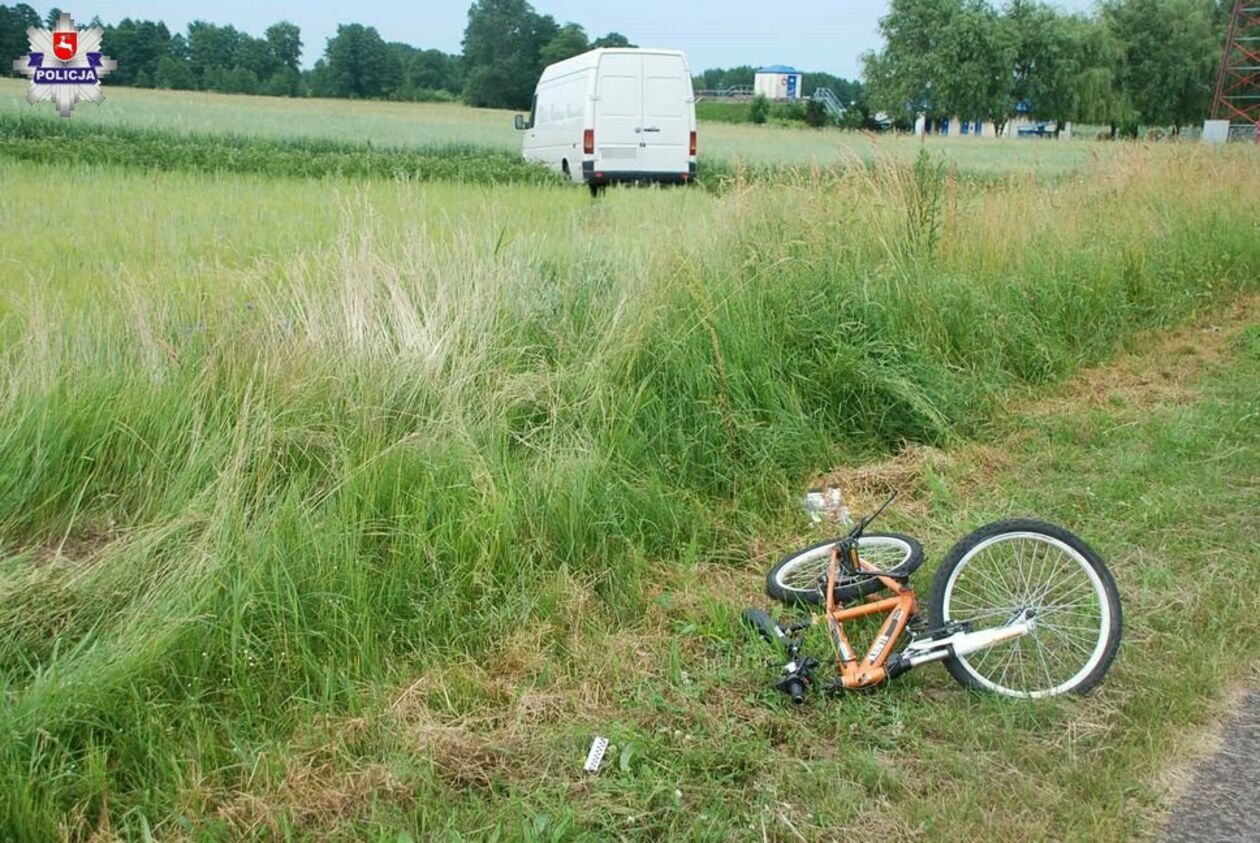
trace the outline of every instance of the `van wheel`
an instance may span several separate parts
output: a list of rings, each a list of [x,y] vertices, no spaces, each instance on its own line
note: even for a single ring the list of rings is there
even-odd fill
[[[589,190],[592,198],[597,198],[605,192],[606,185],[602,184],[588,183]]]
[[[567,179],[571,179],[571,173],[569,164],[567,159],[563,159],[561,169],[563,174]]]

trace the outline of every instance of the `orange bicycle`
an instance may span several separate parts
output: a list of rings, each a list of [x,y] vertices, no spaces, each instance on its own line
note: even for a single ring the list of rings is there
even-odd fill
[[[908,578],[924,561],[921,543],[908,536],[864,531],[895,497],[895,493],[871,514],[858,521],[847,535],[811,546],[784,558],[767,574],[768,595],[789,604],[822,604],[824,612],[781,625],[761,609],[747,609],[742,617],[768,640],[782,644],[788,657],[776,686],[799,704],[814,683],[819,661],[803,654],[805,631],[821,623],[834,652],[838,674],[826,689],[833,692],[870,688],[928,662],[943,661],[950,674],[963,685],[1012,697],[1033,698],[1088,691],[1102,679],[1116,656],[1121,637],[1121,609],[1115,581],[1101,559],[1083,540],[1058,525],[1029,519],[1010,519],[989,524],[964,537],[949,552],[935,575],[925,622]],[[867,653],[859,657],[845,632],[844,623],[879,613],[887,616]],[[908,630],[909,641],[898,648]]]

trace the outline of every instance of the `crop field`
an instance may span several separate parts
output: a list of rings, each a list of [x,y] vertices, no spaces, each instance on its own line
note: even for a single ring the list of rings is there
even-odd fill
[[[293,101],[109,89],[106,105],[32,127],[15,85],[0,84],[0,284],[0,837],[19,839],[767,839],[896,838],[1120,839],[1154,830],[1174,791],[1168,757],[1185,756],[1260,655],[1260,574],[1251,548],[1260,501],[1260,283],[1260,155],[1251,147],[1030,142],[918,142],[781,128],[701,125],[702,150],[721,162],[721,189],[611,189],[599,199],[526,168],[492,178],[480,166],[516,166],[510,115],[447,105]],[[1126,641],[1109,679],[1090,697],[1021,703],[968,694],[930,666],[884,689],[793,709],[769,687],[768,650],[736,625],[777,557],[814,538],[795,507],[801,491],[824,477],[843,482],[860,509],[893,488],[903,493],[885,526],[922,536],[930,557],[919,584],[956,537],[993,518],[1022,513],[1070,524],[1109,560],[1125,603]],[[581,772],[592,736],[614,742],[599,775]],[[415,156],[393,170],[381,148]]]
[[[520,137],[512,127],[513,112],[469,108],[455,104],[370,102],[237,96],[194,92],[111,88],[107,108],[77,110],[74,123],[161,130],[172,133],[230,134],[277,139],[313,139],[402,148],[459,145],[471,145],[495,151],[520,151]],[[912,138],[872,138],[856,133],[824,132],[803,128],[769,127],[712,122],[701,125],[702,158],[729,166],[739,162],[752,166],[846,166],[880,156],[908,160],[916,154],[920,144]],[[1055,143],[998,139],[979,145],[972,139],[933,139],[933,146],[965,172],[989,176],[1031,171],[1043,175],[1060,175],[1109,152],[1108,145],[1085,141]],[[21,81],[0,79],[0,118],[31,113]],[[55,123],[56,116],[38,112],[40,117]]]

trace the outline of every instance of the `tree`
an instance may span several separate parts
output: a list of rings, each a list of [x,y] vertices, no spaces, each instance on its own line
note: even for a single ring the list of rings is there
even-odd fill
[[[821,100],[811,98],[806,104],[803,120],[806,124],[812,127],[816,128],[824,126],[828,121],[827,113]]]
[[[278,68],[274,65],[269,44],[264,40],[241,33],[240,38],[232,55],[232,67],[248,71],[254,75],[255,80],[268,77]]]
[[[40,28],[43,24],[37,12],[27,4],[20,3],[13,7],[0,5],[0,68],[4,75],[14,74],[12,62],[20,56],[29,52],[29,42],[25,31],[31,27]]]
[[[847,129],[873,131],[886,128],[887,124],[876,120],[866,99],[864,90],[859,86],[857,93],[838,122],[840,126]],[[908,129],[911,124],[903,123],[899,128]]]
[[[202,21],[193,21],[188,25],[187,48],[190,68],[200,87],[206,90],[223,90],[227,74],[235,65],[236,52],[243,39],[248,37],[231,26],[220,26]],[[120,70],[123,63],[120,59]]]
[[[1007,32],[1013,48],[1014,79],[1010,99],[1011,105],[1035,119],[1056,121],[1060,125],[1072,116],[1075,96],[1074,87],[1079,76],[1082,57],[1081,34],[1070,19],[1039,0],[1011,0],[1006,9]]]
[[[879,27],[885,41],[884,48],[877,53],[868,53],[862,57],[870,104],[874,109],[885,111],[897,118],[913,121],[920,111],[930,119],[951,116],[937,91],[944,30],[962,9],[962,0],[892,0],[888,15],[880,19]]]
[[[414,93],[409,83],[409,76],[408,72],[412,61],[420,51],[408,44],[401,42],[389,42],[386,46],[391,55],[389,66],[395,72],[391,81],[386,87],[385,96],[394,99],[414,99]]]
[[[106,52],[118,62],[118,67],[110,78],[111,83],[151,87],[161,58],[169,53],[171,37],[164,23],[157,21],[136,20],[125,18],[117,24],[105,27],[104,42]],[[141,85],[141,76],[148,84]]]
[[[164,55],[159,61],[154,78],[155,87],[163,89],[187,90],[195,87],[196,81],[188,64],[170,55]]]
[[[44,19],[47,28],[51,30],[55,28],[62,14],[62,10],[54,6],[49,10]]]
[[[994,9],[982,0],[965,0],[942,28],[938,50],[931,65],[932,80],[931,99],[941,116],[966,119],[979,118],[997,123],[1008,114],[1011,107],[1010,74],[1013,58],[1007,31]]]
[[[325,55],[330,87],[332,96],[359,98],[382,98],[396,88],[403,74],[398,58],[381,37],[376,29],[358,24],[338,25],[337,34],[328,40]]]
[[[167,55],[180,61],[185,63],[189,63],[189,50],[186,38],[180,33],[175,33],[171,38],[167,48]]]
[[[764,124],[767,120],[770,108],[768,100],[763,95],[757,95],[752,100],[749,112],[749,118],[752,123],[757,124]]]
[[[466,76],[463,96],[471,105],[492,107],[525,108],[529,106],[535,85],[542,68],[540,53],[542,49],[557,33],[559,28],[551,17],[537,15],[527,0],[477,0],[469,8],[467,25],[463,41],[463,57]]]
[[[269,96],[286,97],[294,97],[301,94],[302,78],[300,71],[287,67],[283,67],[259,85],[258,93]]]
[[[270,62],[276,70],[289,69],[295,73],[299,71],[303,44],[301,40],[300,27],[285,20],[274,24],[267,28],[264,37],[267,45]]]
[[[1067,19],[1078,54],[1076,74],[1071,84],[1072,102],[1069,112],[1071,118],[1082,122],[1110,126],[1113,134],[1119,125],[1135,120],[1135,115],[1120,82],[1123,53],[1123,46],[1108,27],[1098,18],[1075,17]]]
[[[414,90],[433,91],[442,90],[458,94],[461,88],[459,74],[459,57],[448,55],[436,49],[419,51],[413,56],[407,70],[407,81]]]
[[[881,19],[880,28],[886,42],[883,51],[863,56],[870,108],[888,113],[894,120],[909,123],[920,113],[933,120],[954,117],[1000,121],[1011,106],[1012,48],[1007,28],[992,7],[983,0],[893,0],[889,15]]]
[[[611,32],[595,40],[590,45],[590,49],[603,48],[634,48],[638,46],[630,42],[627,37],[617,32]]]
[[[540,64],[546,66],[580,54],[589,50],[590,46],[586,33],[580,25],[573,23],[567,23],[541,48],[539,56]]]
[[[319,58],[313,68],[302,73],[303,85],[305,89],[311,96],[324,98],[338,96],[335,92],[332,76],[326,58]]]
[[[1119,83],[1139,118],[1149,125],[1172,125],[1176,131],[1183,125],[1202,119],[1210,104],[1212,86],[1220,49],[1219,34],[1213,27],[1214,8],[1210,0],[1106,0],[1101,7],[1103,20],[1117,42],[1123,45],[1119,71]]]

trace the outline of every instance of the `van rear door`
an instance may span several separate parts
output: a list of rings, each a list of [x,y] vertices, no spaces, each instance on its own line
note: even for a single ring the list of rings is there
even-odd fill
[[[598,80],[595,116],[595,171],[634,171],[642,169],[639,162],[642,122],[643,85],[642,56],[638,54],[611,53],[602,55],[597,75]]]
[[[679,174],[688,172],[689,165],[690,103],[690,83],[683,60],[679,55],[642,54],[643,68],[643,113],[639,167],[643,171]]]

